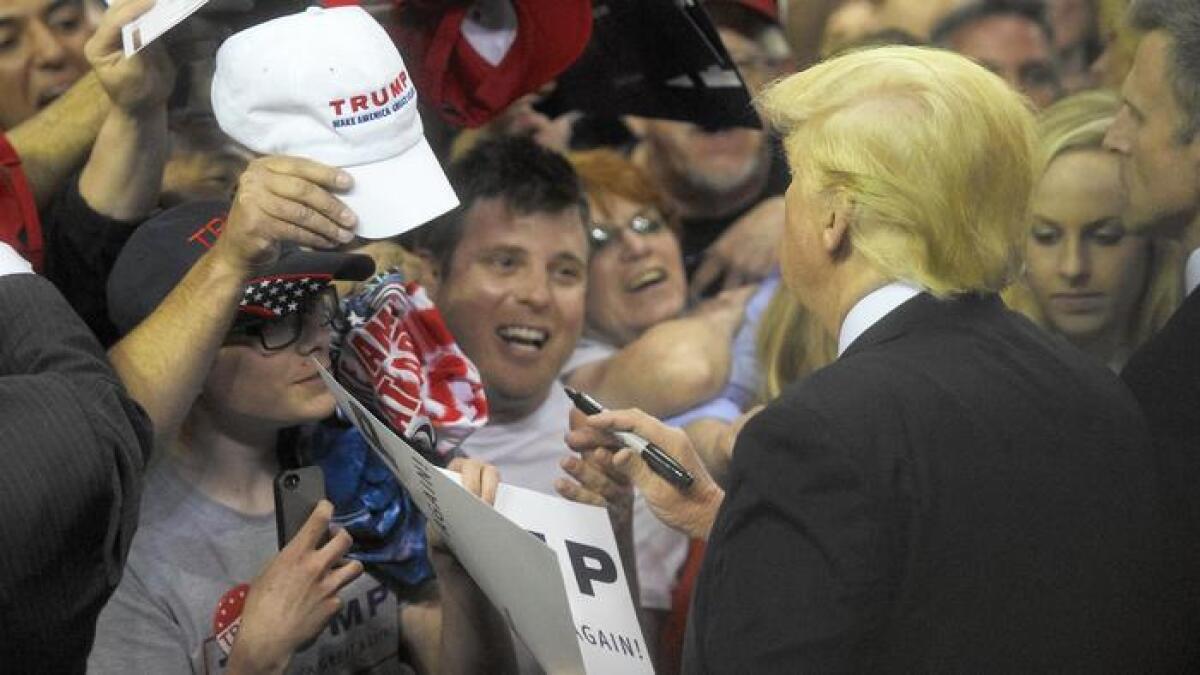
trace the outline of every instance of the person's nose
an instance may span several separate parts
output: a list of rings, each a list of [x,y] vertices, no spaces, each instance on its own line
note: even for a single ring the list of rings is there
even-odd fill
[[[523,304],[538,310],[545,309],[551,302],[550,284],[550,275],[549,271],[536,268],[532,268],[525,271],[518,282],[515,291],[516,299]]]
[[[333,333],[332,327],[321,319],[317,313],[311,312],[305,314],[302,318],[301,334],[296,344],[297,351],[302,355],[309,356],[323,352],[328,353],[331,346]]]
[[[26,29],[29,41],[32,47],[35,65],[44,68],[57,68],[66,62],[67,51],[60,38],[43,22],[36,19],[31,19]]]
[[[631,228],[625,227],[620,230],[620,243],[622,254],[622,258],[628,260],[634,260],[646,256],[650,251],[650,247],[646,236],[634,232]]]
[[[1059,274],[1068,284],[1075,286],[1086,282],[1090,272],[1090,263],[1087,248],[1081,237],[1068,237],[1064,243],[1059,255]]]

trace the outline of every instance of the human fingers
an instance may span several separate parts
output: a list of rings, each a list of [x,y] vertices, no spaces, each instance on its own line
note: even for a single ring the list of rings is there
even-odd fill
[[[479,497],[482,493],[482,463],[477,460],[469,458],[456,458],[450,465],[451,470],[456,471],[460,474],[460,478],[462,487],[473,495]]]
[[[267,187],[273,194],[304,205],[345,229],[352,229],[357,222],[356,216],[348,207],[322,186],[306,178],[284,173],[269,172],[265,174]]]
[[[116,0],[104,13],[92,37],[85,45],[85,52],[89,59],[103,56],[117,50],[121,49],[121,31],[123,26],[133,21],[154,7],[156,0]]]
[[[322,499],[318,503],[308,518],[284,549],[315,550],[329,529],[329,523],[333,513],[333,506],[328,500]]]
[[[641,459],[635,451],[626,448],[614,453],[612,461],[613,470],[624,476],[634,485],[643,486],[646,480],[653,480],[655,475]]]
[[[347,190],[353,185],[353,178],[347,171],[305,158],[289,156],[276,155],[259,159],[264,168],[273,173],[301,178],[329,190],[340,192]]]
[[[606,410],[600,413],[588,416],[585,421],[589,428],[615,436],[621,432],[631,432],[650,442],[669,450],[682,444],[690,445],[686,435],[681,431],[668,426],[656,418],[636,408],[618,410]],[[622,441],[619,447],[626,447]]]
[[[559,478],[554,481],[555,490],[563,497],[571,501],[601,507],[606,507],[607,503],[601,496],[585,488],[578,483],[565,478]]]
[[[349,551],[353,543],[353,537],[343,528],[337,528],[337,531],[332,534],[327,542],[316,551],[317,556],[316,560],[322,569],[328,569],[333,567],[344,558]]]
[[[628,481],[625,476],[614,469],[612,462],[613,457],[617,449],[611,449],[604,448],[581,454],[584,459],[597,467],[620,486],[628,485]]]
[[[501,476],[498,468],[490,464],[484,464],[481,474],[481,492],[480,496],[483,501],[490,505],[494,505],[495,500],[499,485],[501,481]]]
[[[599,448],[621,448],[621,442],[614,436],[602,430],[596,428],[588,423],[589,416],[573,408],[570,412],[570,425],[571,429],[565,437],[566,445],[576,452],[586,452],[595,450]]]
[[[560,460],[560,466],[581,485],[591,492],[595,493],[610,502],[620,500],[628,490],[628,479],[622,474],[616,471],[617,480],[590,458],[586,459],[572,456],[568,456]],[[607,450],[597,451],[607,453]]]
[[[302,203],[289,200],[268,192],[263,192],[257,196],[256,205],[261,212],[277,222],[275,237],[281,240],[293,241],[299,244],[317,248],[329,248],[339,246],[353,238],[353,232],[331,221],[323,214]]]
[[[566,456],[559,461],[560,468],[574,479],[580,485],[590,492],[602,497],[607,487],[605,477],[601,472],[584,460],[573,456]]]
[[[363,563],[357,560],[349,560],[344,564],[336,567],[329,571],[322,580],[323,590],[328,594],[335,594],[339,590],[356,579],[363,573],[364,569]]]

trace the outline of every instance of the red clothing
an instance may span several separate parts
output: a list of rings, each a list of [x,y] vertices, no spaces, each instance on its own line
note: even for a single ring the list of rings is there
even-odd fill
[[[35,270],[41,271],[43,267],[43,242],[41,226],[33,193],[22,169],[20,158],[5,136],[0,133],[0,188],[0,240],[10,245],[31,262]]]

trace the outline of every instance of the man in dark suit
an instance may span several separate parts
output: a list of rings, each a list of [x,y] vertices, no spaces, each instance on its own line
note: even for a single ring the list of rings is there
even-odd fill
[[[1179,240],[1187,254],[1185,300],[1163,330],[1132,356],[1121,374],[1146,414],[1162,468],[1166,516],[1170,526],[1171,558],[1179,563],[1175,586],[1177,594],[1186,598],[1188,615],[1175,623],[1186,638],[1192,665],[1200,668],[1200,583],[1200,293],[1196,289],[1200,284],[1200,5],[1193,0],[1137,0],[1131,4],[1129,17],[1135,28],[1144,32],[1132,69],[1122,88],[1123,105],[1105,140],[1106,147],[1118,155],[1127,201],[1125,220],[1130,227]]]
[[[762,109],[783,136],[792,172],[781,266],[788,288],[839,341],[839,359],[791,388],[750,421],[738,437],[725,496],[709,480],[683,440],[636,413],[599,414],[568,438],[574,448],[590,452],[610,442],[597,432],[630,427],[686,460],[698,476],[690,493],[672,491],[627,450],[612,457],[614,468],[630,476],[666,521],[710,540],[693,601],[685,653],[686,672],[1133,672],[1152,668],[1158,624],[1157,486],[1145,423],[1132,398],[1113,375],[1004,308],[995,294],[1011,274],[1033,178],[1033,123],[1025,104],[1000,79],[962,57],[936,50],[891,47],[843,55],[776,84],[762,96]]]
[[[97,615],[118,580],[137,520],[141,478],[151,450],[150,420],[125,391],[98,342],[56,289],[5,243],[0,243],[0,313],[6,326],[0,330],[0,572],[0,623],[5,629],[0,644],[0,670],[15,672],[39,668],[55,672],[81,671],[90,647]]]

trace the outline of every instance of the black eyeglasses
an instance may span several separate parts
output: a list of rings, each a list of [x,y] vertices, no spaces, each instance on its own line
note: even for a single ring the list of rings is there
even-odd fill
[[[282,350],[296,343],[303,333],[305,326],[310,320],[315,321],[318,328],[329,326],[339,333],[347,329],[347,324],[342,314],[335,287],[330,286],[304,300],[304,304],[300,310],[275,319],[242,319],[230,330],[230,336],[257,337],[264,351],[277,351]]]
[[[605,224],[593,223],[589,229],[589,238],[594,250],[600,250],[619,237],[618,227]],[[629,221],[626,227],[635,234],[642,236],[653,234],[662,230],[665,226],[663,220],[657,216],[637,215]]]

